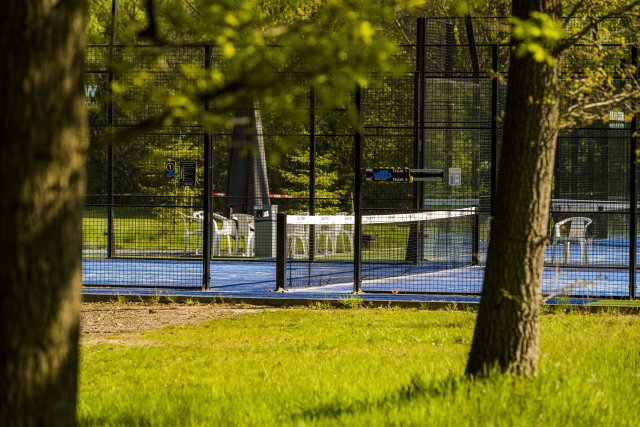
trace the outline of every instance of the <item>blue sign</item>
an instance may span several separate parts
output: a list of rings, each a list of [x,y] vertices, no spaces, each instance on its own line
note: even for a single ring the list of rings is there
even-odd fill
[[[167,162],[165,166],[165,174],[167,178],[174,178],[175,176],[175,162]]]
[[[379,170],[373,171],[373,179],[376,180],[388,181],[392,179],[392,174],[390,170],[386,169],[381,169],[383,170]]]
[[[370,181],[379,182],[408,183],[410,183],[412,180],[409,168],[368,168],[366,171],[366,179]]]

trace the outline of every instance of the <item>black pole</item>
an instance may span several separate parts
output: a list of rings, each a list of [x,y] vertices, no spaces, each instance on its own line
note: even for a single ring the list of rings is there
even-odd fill
[[[416,48],[416,66],[414,76],[414,134],[413,157],[413,169],[424,169],[425,161],[424,156],[425,132],[424,128],[425,122],[425,104],[426,100],[425,75],[426,18],[418,18],[417,23]],[[424,234],[420,223],[412,223],[410,227],[405,256],[405,261],[415,263],[422,258]],[[423,210],[425,203],[425,186],[424,182],[418,181],[414,181],[413,186],[413,210]]]
[[[309,214],[314,216],[315,212],[316,172],[316,131],[315,127],[316,115],[315,109],[316,99],[315,90],[312,86],[310,89],[309,110],[309,147],[310,151],[309,172]]]
[[[316,101],[315,90],[312,86],[309,93],[310,94],[309,103],[309,147],[310,151],[309,172],[309,215],[315,215],[316,181],[316,151],[315,124],[316,118],[315,107]],[[310,225],[309,230],[309,260],[313,261],[315,257],[315,225]]]
[[[631,124],[630,154],[629,169],[630,214],[629,229],[630,237],[629,260],[629,295],[630,299],[636,299],[636,265],[637,243],[637,187],[636,160],[637,156],[636,151],[638,148],[638,139],[637,135],[638,127],[638,115],[634,114]],[[640,76],[638,69],[638,46],[632,46],[631,57],[632,63],[636,68],[636,76]]]
[[[454,31],[454,27],[452,23],[445,23],[445,41],[446,45],[445,54],[444,74],[446,85],[446,89],[445,93],[446,99],[446,107],[445,111],[446,117],[446,125],[444,131],[444,137],[446,161],[445,170],[453,167],[453,112],[452,103],[454,102],[453,79],[455,60],[455,51],[456,47]],[[452,192],[452,186],[446,185],[446,195],[451,198]]]
[[[476,212],[473,216],[472,247],[472,260],[471,258],[472,265],[476,266],[480,264],[480,237],[479,239],[480,231],[480,213]]]
[[[425,91],[424,85],[425,71],[425,36],[426,18],[418,18],[417,23],[416,67],[414,77],[414,135],[413,158],[413,165],[414,169],[424,169],[424,113]],[[424,205],[424,183],[420,182],[413,182],[413,209],[420,210]]]
[[[498,44],[494,44],[492,47],[492,70],[494,73],[494,77],[492,78],[491,91],[491,164],[490,168],[491,194],[490,212],[491,218],[495,213],[495,200],[497,192],[497,177],[498,155],[498,106],[499,98],[498,89],[498,80],[496,75],[499,70],[499,53]]]
[[[110,140],[107,150],[107,188],[108,198],[107,221],[107,258],[112,258],[114,254],[115,239],[114,238],[114,217],[113,212],[115,203],[114,190],[114,151],[113,144],[111,140],[114,133],[115,120],[112,87],[114,80],[114,74],[113,70],[115,59],[116,27],[118,10],[118,0],[112,0],[112,7],[111,34],[109,58],[110,62],[108,76],[108,89],[109,97],[107,111],[107,118],[110,135]]]
[[[112,8],[111,12],[112,16],[111,25],[111,44],[112,48],[115,44],[116,38],[116,29],[118,10],[118,0],[112,0]]]
[[[354,293],[361,293],[361,286],[362,276],[361,267],[362,255],[361,246],[362,236],[362,208],[361,204],[362,200],[362,143],[362,132],[363,128],[362,107],[363,95],[362,88],[358,85],[355,92],[355,103],[357,115],[356,130],[354,138],[354,170],[355,174],[354,179],[354,242]]]
[[[285,291],[286,271],[286,257],[287,235],[287,214],[278,213],[277,217],[276,242],[276,291]]]
[[[480,72],[479,60],[475,38],[475,34],[473,26],[473,19],[470,14],[465,17],[465,26],[467,35],[469,51],[470,55],[473,74],[474,78],[479,78]]]
[[[202,258],[203,266],[202,289],[207,291],[210,287],[211,265],[210,260],[212,241],[212,225],[211,221],[213,185],[212,138],[211,134],[205,128],[203,141],[204,143],[204,178],[203,201],[203,211],[205,219],[203,223],[203,239]],[[204,65],[207,72],[211,70],[212,62],[212,46],[208,44],[205,48],[205,60]],[[209,101],[204,101],[204,112],[209,111]]]

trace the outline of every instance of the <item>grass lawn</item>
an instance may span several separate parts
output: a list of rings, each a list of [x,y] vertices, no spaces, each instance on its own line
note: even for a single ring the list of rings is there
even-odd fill
[[[209,426],[232,425],[359,425],[366,426],[409,425],[449,426],[476,425],[507,426],[551,426],[638,425],[640,421],[640,317],[616,313],[598,314],[544,314],[542,321],[540,375],[530,380],[499,377],[473,382],[463,376],[476,313],[457,311],[432,311],[413,309],[342,309],[300,308],[259,311],[192,324],[118,335],[81,347],[80,385],[78,415],[81,425],[196,425]]]

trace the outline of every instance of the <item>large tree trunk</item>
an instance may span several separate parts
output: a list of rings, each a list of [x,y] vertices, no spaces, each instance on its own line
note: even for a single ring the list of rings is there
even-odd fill
[[[87,145],[83,84],[83,57],[86,7],[84,0],[11,0],[4,3],[0,17],[0,110],[2,114],[0,120],[0,341],[0,426],[35,425],[75,425],[77,380],[80,284],[81,272],[81,203],[84,191],[84,162]]]
[[[558,79],[560,60],[554,65],[535,61],[530,55],[519,57],[512,53],[509,68],[506,111],[497,190],[482,296],[471,350],[466,370],[468,375],[481,375],[492,369],[524,375],[535,375],[538,365],[539,326],[542,274],[547,233],[551,186],[558,129],[559,111]],[[560,15],[559,0],[513,0],[513,15],[522,19],[528,18],[531,11],[542,11],[556,18]]]

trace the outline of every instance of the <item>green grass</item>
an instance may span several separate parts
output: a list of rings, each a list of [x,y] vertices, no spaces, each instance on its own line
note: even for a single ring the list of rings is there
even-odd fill
[[[469,312],[384,309],[335,309],[307,308],[259,312],[192,325],[170,327],[162,330],[120,335],[105,343],[82,346],[78,417],[82,425],[361,425],[365,426],[408,425],[576,426],[591,425],[637,425],[640,400],[640,318],[613,313],[595,315],[573,314],[547,314],[542,319],[540,374],[534,379],[519,379],[503,376],[473,382],[462,377],[476,315]]]
[[[114,218],[114,230],[116,241],[116,248],[121,249],[146,248],[163,249],[178,249],[183,248],[184,226],[181,222],[171,221],[164,221],[160,218],[151,217],[143,218],[125,217],[127,218]],[[84,216],[83,221],[83,246],[90,248],[96,248],[107,247],[107,219],[103,217],[94,217]],[[190,243],[195,249],[196,240],[195,236]]]
[[[116,217],[113,222],[116,250],[138,249],[169,250],[184,250],[184,238],[185,226],[181,218],[169,215],[166,219],[159,216],[148,215],[144,217],[137,217],[132,215],[124,217]],[[83,218],[83,247],[88,248],[107,248],[107,218],[103,215],[90,215],[86,214]],[[201,248],[197,245],[198,240],[194,235],[189,242],[188,251],[194,251]],[[227,239],[221,239],[221,254],[227,254]],[[240,251],[244,248],[244,242],[242,239],[239,246]],[[195,231],[198,226],[191,225],[191,230]],[[233,239],[230,244],[234,245]]]

